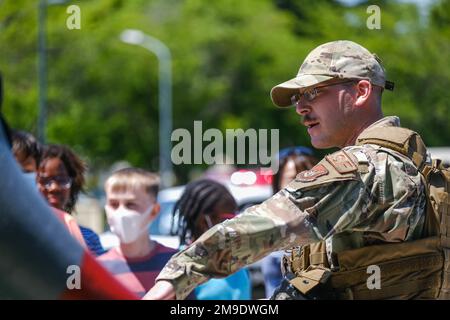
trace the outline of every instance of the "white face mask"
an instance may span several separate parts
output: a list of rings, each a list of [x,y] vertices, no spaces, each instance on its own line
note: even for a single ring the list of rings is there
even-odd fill
[[[131,243],[137,240],[144,232],[148,232],[148,228],[151,222],[144,222],[147,220],[153,209],[153,204],[143,213],[139,213],[139,212],[122,207],[122,206],[117,209],[114,209],[108,206],[105,206],[105,210],[107,215],[108,222],[110,226],[111,231],[118,236],[121,242],[126,244]]]

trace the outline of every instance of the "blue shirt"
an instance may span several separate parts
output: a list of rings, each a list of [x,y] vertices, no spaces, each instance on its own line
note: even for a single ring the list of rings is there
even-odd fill
[[[266,298],[271,298],[275,290],[280,284],[282,280],[283,276],[281,270],[281,259],[285,253],[284,251],[277,251],[273,252],[261,260],[261,270],[263,274],[264,278],[265,288],[265,292]]]
[[[251,300],[251,282],[248,270],[244,268],[225,278],[221,279],[212,279],[195,288],[194,292],[197,300]]]
[[[107,251],[102,247],[102,246],[98,235],[92,230],[86,227],[84,227],[80,225],[79,227],[82,235],[90,252],[97,256],[101,255]]]

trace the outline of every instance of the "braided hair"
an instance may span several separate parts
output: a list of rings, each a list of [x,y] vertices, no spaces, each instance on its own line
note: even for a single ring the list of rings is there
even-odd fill
[[[171,234],[180,236],[180,245],[186,245],[200,236],[202,232],[196,227],[198,219],[203,215],[208,215],[216,212],[221,209],[224,212],[233,212],[238,208],[235,200],[231,194],[225,186],[212,180],[206,179],[201,179],[187,184],[185,189],[181,197],[176,203],[173,210]],[[177,225],[174,231],[175,220]]]

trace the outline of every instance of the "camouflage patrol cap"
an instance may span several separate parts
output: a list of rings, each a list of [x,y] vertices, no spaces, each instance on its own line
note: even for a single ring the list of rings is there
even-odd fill
[[[368,80],[373,84],[393,91],[394,83],[385,80],[385,73],[380,60],[376,55],[371,53],[365,48],[354,42],[346,40],[339,40],[326,43],[319,46],[309,53],[300,67],[297,76],[272,88],[271,93],[271,97],[274,104],[280,107],[291,106],[291,98],[299,89],[309,87],[335,78]]]

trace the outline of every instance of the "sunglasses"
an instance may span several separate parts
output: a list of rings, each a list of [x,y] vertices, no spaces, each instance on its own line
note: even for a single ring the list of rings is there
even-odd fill
[[[38,177],[37,182],[41,185],[46,189],[50,189],[53,183],[57,184],[60,187],[64,189],[68,189],[72,186],[72,182],[71,178],[62,176],[50,177],[44,177],[40,176],[42,177]]]
[[[319,89],[332,86],[344,84],[352,82],[354,82],[354,80],[349,80],[347,81],[343,81],[329,84],[308,89],[307,89],[302,93],[295,94],[291,97],[291,101],[292,105],[297,106],[297,104],[301,101],[299,100],[303,97],[309,102],[313,101],[317,96],[320,91]]]

